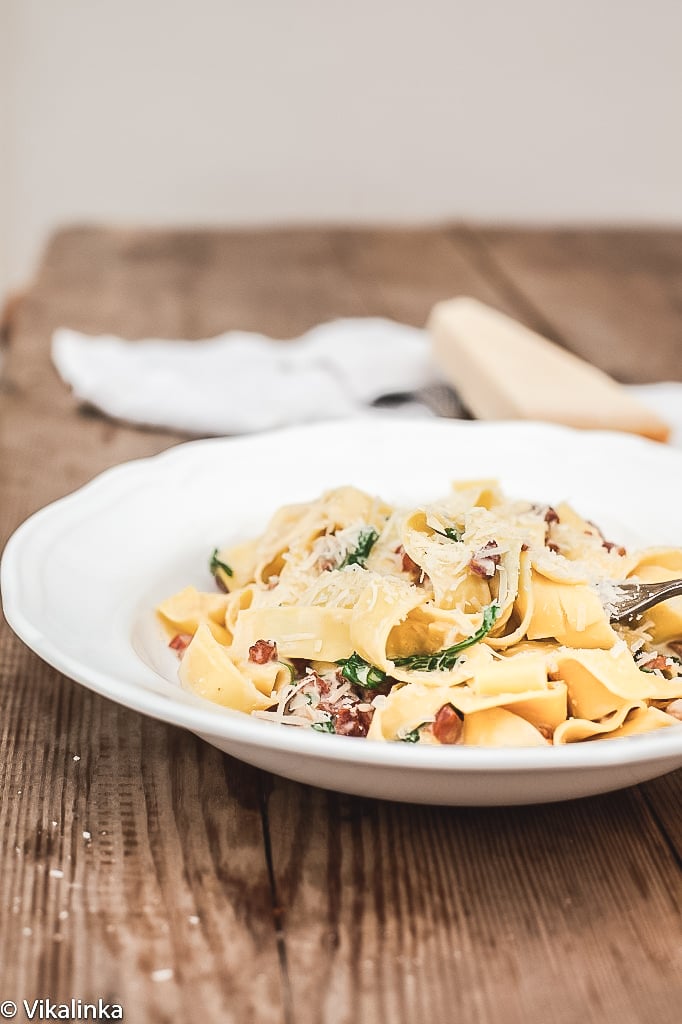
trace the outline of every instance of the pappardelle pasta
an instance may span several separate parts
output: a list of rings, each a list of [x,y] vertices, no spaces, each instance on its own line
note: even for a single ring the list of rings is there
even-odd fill
[[[260,537],[214,552],[209,565],[220,590],[210,593],[188,587],[159,605],[157,612],[180,658],[179,675],[182,686],[208,700],[274,723],[381,741],[489,746],[540,746],[628,736],[680,724],[682,714],[682,598],[668,600],[629,625],[611,625],[611,604],[623,580],[661,581],[682,575],[682,549],[657,547],[631,552],[605,538],[599,528],[565,503],[555,507],[505,498],[495,480],[457,481],[443,501],[400,510],[351,486],[336,488],[312,502],[279,508]]]

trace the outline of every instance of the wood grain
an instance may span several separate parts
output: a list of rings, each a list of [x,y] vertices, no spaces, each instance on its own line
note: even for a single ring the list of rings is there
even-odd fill
[[[680,1014],[680,773],[619,794],[566,804],[533,808],[469,810],[410,807],[349,798],[270,778],[213,750],[188,734],[133,714],[78,687],[38,661],[0,624],[0,998],[105,998],[121,1001],[135,1024],[191,1020],[307,1024],[317,1022],[479,1021],[483,1024],[673,1024]],[[237,326],[287,338],[334,316],[378,314],[421,325],[434,301],[463,291],[493,303],[627,380],[679,376],[679,283],[682,270],[682,233],[483,232],[469,228],[158,232],[81,227],[62,232],[51,243],[35,284],[14,314],[0,388],[0,541],[32,511],[118,461],[159,452],[181,436],[120,426],[78,407],[48,362],[50,332],[59,325],[126,336],[203,337]]]
[[[528,323],[589,361],[594,362],[620,381],[636,383],[665,380],[682,380],[682,234],[678,231],[644,231],[608,230],[586,232],[573,230],[504,232],[490,230],[471,233],[479,252],[479,265],[519,307]]]
[[[190,1015],[200,1005],[224,1021],[282,1021],[278,951],[272,921],[269,875],[263,849],[258,775],[184,733],[145,719],[85,692],[52,672],[21,647],[9,665],[3,659],[2,678],[16,683],[2,690],[2,871],[0,875],[2,991],[6,997],[67,999],[104,997],[152,1020],[173,1020]],[[262,981],[255,987],[244,974],[243,963]],[[3,627],[2,649],[9,647]]]
[[[605,1022],[674,1019],[680,990],[680,947],[670,939],[678,933],[680,904],[676,862],[635,790],[558,806],[486,810],[402,807],[296,788],[279,780],[270,801],[269,818],[280,897],[286,909],[284,924],[295,1020],[338,1022],[439,1020],[569,1023],[578,1020]],[[315,972],[302,970],[314,958]]]

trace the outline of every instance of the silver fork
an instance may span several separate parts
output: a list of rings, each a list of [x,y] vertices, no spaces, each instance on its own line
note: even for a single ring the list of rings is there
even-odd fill
[[[412,392],[388,393],[380,396],[371,402],[372,406],[389,408],[410,401],[418,401],[425,405],[438,417],[462,419],[471,419],[470,415],[461,402],[455,390],[445,383],[435,383],[416,389]]]
[[[657,604],[674,597],[682,596],[682,578],[658,583],[626,583],[618,584],[619,595],[609,603],[613,609],[610,616],[611,621],[622,621],[633,618]]]

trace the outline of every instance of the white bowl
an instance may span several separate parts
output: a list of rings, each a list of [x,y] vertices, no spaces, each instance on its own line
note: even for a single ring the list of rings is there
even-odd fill
[[[256,436],[199,441],[177,446],[156,457],[122,464],[32,516],[14,533],[2,557],[1,582],[5,616],[16,633],[42,658],[64,674],[100,694],[139,712],[190,729],[213,745],[251,764],[301,782],[365,796],[432,804],[495,805],[556,801],[608,791],[656,777],[682,765],[682,727],[627,738],[532,749],[445,747],[373,742],[271,724],[212,704],[183,691],[177,681],[177,659],[169,650],[152,611],[157,601],[190,583],[209,590],[213,585],[206,566],[212,549],[256,533],[280,504],[313,498],[323,489],[349,482],[394,502],[422,502],[444,494],[453,478],[497,476],[508,494],[553,503],[567,499],[615,539],[632,544],[682,544],[678,510],[682,507],[682,452],[622,434],[576,431],[542,424],[376,419],[367,418],[284,430]]]

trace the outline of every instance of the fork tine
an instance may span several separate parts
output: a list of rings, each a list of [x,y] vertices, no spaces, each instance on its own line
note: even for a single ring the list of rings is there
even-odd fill
[[[611,621],[617,622],[629,619],[668,599],[678,596],[682,596],[682,580],[678,579],[656,583],[624,583],[618,585],[619,595],[612,603]]]

